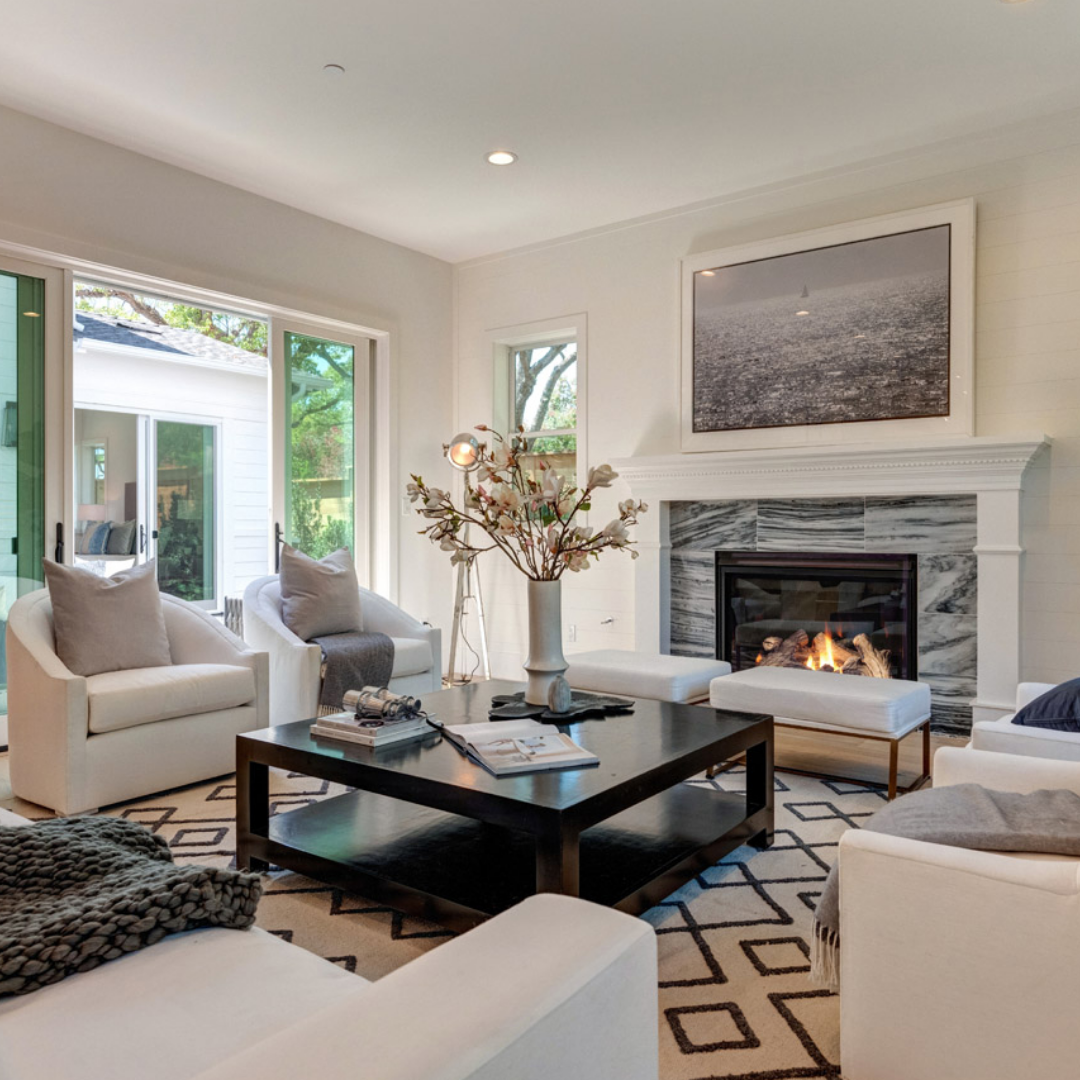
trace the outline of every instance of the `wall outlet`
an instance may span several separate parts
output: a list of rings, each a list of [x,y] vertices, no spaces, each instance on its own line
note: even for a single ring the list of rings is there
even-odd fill
[[[409,498],[406,494],[401,497],[401,513],[403,517],[409,517],[412,509],[411,503]]]
[[[576,624],[569,624],[567,628],[567,640],[571,643],[576,643],[577,639],[577,628]]]

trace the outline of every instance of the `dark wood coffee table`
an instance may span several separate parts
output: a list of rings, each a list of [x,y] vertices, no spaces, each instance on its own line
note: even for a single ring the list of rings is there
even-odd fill
[[[541,890],[576,895],[635,914],[648,908],[741,844],[770,845],[773,827],[773,717],[639,699],[633,713],[577,722],[562,729],[601,759],[597,767],[496,778],[436,734],[376,750],[311,736],[311,719],[237,736],[237,863],[259,870],[272,863],[455,929],[466,929]],[[268,811],[270,766],[344,784],[356,790],[271,818]],[[447,724],[486,721],[491,696],[519,689],[515,684],[491,681],[424,695],[425,708]],[[746,793],[733,794],[681,782],[740,753],[747,755]]]

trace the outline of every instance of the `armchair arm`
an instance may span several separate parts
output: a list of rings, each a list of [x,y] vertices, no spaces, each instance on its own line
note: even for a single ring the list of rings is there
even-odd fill
[[[1055,688],[1055,684],[1032,682],[1018,684],[1016,699],[1016,707],[1018,711],[1045,693]]]
[[[942,747],[935,753],[933,774],[935,787],[949,786],[964,783],[974,783],[990,789],[1020,793],[1024,794],[1043,789],[1064,789],[1080,794],[1080,762],[1042,758],[955,747]]]
[[[87,680],[69,671],[55,653],[47,590],[40,590],[20,598],[11,608],[6,631],[6,648],[8,679],[8,716],[11,782],[16,795],[64,814],[76,813],[90,808],[85,799],[86,780],[84,754],[88,731]]]
[[[425,638],[429,627],[384,597],[365,589],[361,589],[360,596],[362,622],[365,630],[382,632],[392,637],[407,638]]]
[[[843,1074],[855,1080],[1011,1080],[1024,1075],[1071,1076],[1080,1055],[1080,1028],[1061,1023],[1061,1003],[1080,995],[1080,969],[1072,960],[1080,946],[1080,860],[970,851],[850,829],[840,841],[841,971],[841,1062]]]
[[[588,1076],[592,1080],[655,1080],[658,1074],[656,962],[655,935],[647,923],[582,901],[547,893],[537,896],[393,972],[365,990],[202,1073],[199,1080],[235,1080],[256,1075],[269,1080],[318,1075],[323,1080],[355,1080],[359,1077],[399,1080],[539,1080]]]

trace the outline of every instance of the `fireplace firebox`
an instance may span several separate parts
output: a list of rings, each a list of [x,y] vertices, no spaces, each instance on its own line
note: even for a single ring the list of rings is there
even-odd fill
[[[716,556],[717,656],[730,662],[734,671],[760,665],[806,667],[855,675],[916,679],[917,673],[917,556],[908,554],[816,553],[741,551],[717,551]]]

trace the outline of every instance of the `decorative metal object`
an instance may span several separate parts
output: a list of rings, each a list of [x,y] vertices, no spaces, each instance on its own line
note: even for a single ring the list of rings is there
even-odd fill
[[[601,717],[633,711],[635,700],[580,691],[572,691],[569,707],[565,712],[554,712],[545,705],[534,705],[526,701],[524,692],[507,695],[499,695],[492,698],[492,707],[489,713],[490,719],[534,719],[559,724],[565,724],[592,717]]]

